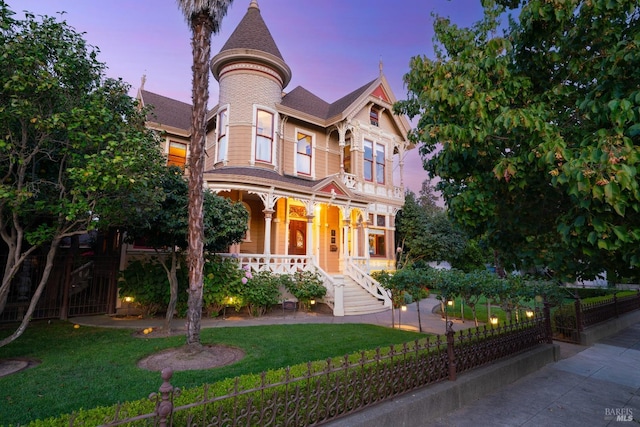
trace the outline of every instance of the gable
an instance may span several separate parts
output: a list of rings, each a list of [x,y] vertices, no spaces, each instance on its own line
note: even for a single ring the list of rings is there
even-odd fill
[[[383,84],[379,84],[376,88],[370,95],[381,100],[388,103],[391,103],[387,94],[385,90],[382,85]]]
[[[347,195],[342,189],[337,186],[335,182],[332,182],[327,185],[318,189],[318,192],[321,192],[343,196]]]

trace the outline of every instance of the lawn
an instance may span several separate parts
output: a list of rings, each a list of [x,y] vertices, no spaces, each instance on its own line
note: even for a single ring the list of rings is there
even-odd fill
[[[161,383],[160,373],[139,369],[136,365],[138,360],[159,350],[182,345],[185,341],[184,336],[161,338],[134,337],[132,331],[89,327],[73,328],[73,323],[61,321],[33,322],[18,340],[0,349],[0,359],[21,357],[39,359],[40,365],[0,379],[0,423],[4,426],[71,412],[75,410],[143,398],[157,390]],[[412,332],[365,324],[298,324],[202,329],[201,338],[203,344],[219,343],[242,348],[246,354],[244,359],[233,365],[207,370],[175,372],[172,385],[185,389],[248,373],[255,373],[305,362],[414,340],[425,335]],[[10,334],[16,325],[1,325],[0,338]]]

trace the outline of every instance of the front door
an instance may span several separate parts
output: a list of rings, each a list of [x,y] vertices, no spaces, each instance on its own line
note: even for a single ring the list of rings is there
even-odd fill
[[[288,253],[292,255],[306,255],[306,229],[307,223],[303,221],[299,221],[291,220],[289,224],[289,240],[288,244],[289,248]]]

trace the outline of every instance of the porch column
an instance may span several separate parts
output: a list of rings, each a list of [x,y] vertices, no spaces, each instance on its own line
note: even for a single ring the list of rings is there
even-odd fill
[[[313,223],[314,215],[306,215],[307,220],[306,233],[306,255],[309,256],[313,256]]]
[[[349,237],[348,233],[349,233],[350,220],[348,219],[344,219],[343,222],[342,244],[341,253],[341,258],[346,258],[350,257],[351,253],[350,253],[348,245],[349,241]]]
[[[352,256],[357,257],[359,256],[359,234],[358,232],[359,228],[358,224],[352,224],[351,228],[352,240],[352,251],[351,249]]]
[[[367,260],[367,264],[368,264],[370,257],[369,233],[368,223],[367,221],[363,221],[362,223],[364,238],[364,247],[365,257]]]
[[[271,254],[271,230],[272,216],[275,211],[272,209],[265,209],[261,212],[263,212],[265,216],[265,223],[264,244],[264,248],[263,252],[266,256]]]
[[[275,207],[277,201],[280,197],[275,195],[274,187],[271,187],[268,193],[255,192],[261,199],[265,208],[262,212],[264,213],[265,217],[264,248],[263,252],[266,256],[271,254],[271,229],[272,217],[275,211],[274,207]]]

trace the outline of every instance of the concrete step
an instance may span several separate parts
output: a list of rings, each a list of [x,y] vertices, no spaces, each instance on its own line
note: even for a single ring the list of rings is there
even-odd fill
[[[344,303],[345,315],[355,315],[370,314],[382,312],[389,310],[389,308],[384,307],[383,302],[372,295],[356,283],[350,277],[345,276],[344,281],[345,285],[344,290]]]

